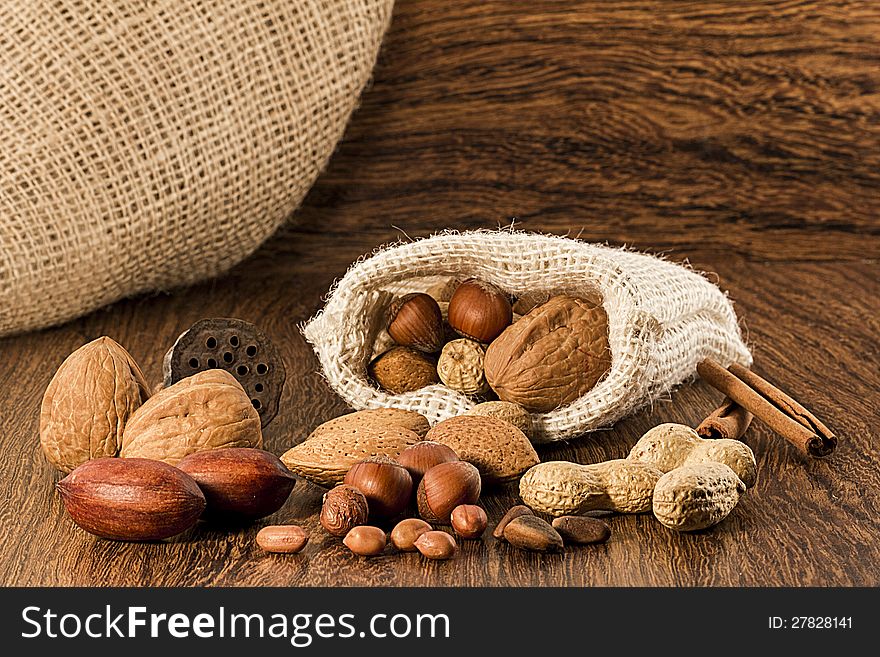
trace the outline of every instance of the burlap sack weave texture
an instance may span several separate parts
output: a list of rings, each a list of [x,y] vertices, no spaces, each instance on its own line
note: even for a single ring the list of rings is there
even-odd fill
[[[510,231],[447,233],[386,248],[353,265],[331,291],[325,307],[303,327],[304,336],[313,345],[329,385],[354,409],[394,407],[418,411],[434,423],[467,411],[476,402],[439,384],[406,394],[389,394],[372,386],[365,374],[375,338],[389,301],[402,291],[426,289],[426,283],[439,276],[476,277],[492,282],[511,294],[542,290],[600,298],[608,314],[612,366],[609,374],[588,393],[570,405],[534,417],[537,443],[564,439],[610,425],[623,416],[663,396],[676,385],[695,375],[697,362],[710,356],[725,365],[736,362],[749,366],[752,357],[742,338],[732,304],[717,286],[693,270],[649,255],[558,237]]]
[[[0,335],[57,323],[128,295],[189,283],[220,273],[250,254],[297,207],[330,156],[367,81],[391,15],[393,0],[147,0],[6,0],[0,4]]]

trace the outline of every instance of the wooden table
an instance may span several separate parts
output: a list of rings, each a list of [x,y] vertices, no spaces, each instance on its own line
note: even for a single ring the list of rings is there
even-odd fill
[[[0,415],[3,434],[0,455],[0,583],[8,585],[687,585],[880,585],[880,483],[878,338],[880,334],[880,10],[873,0],[838,2],[533,2],[420,0],[400,3],[370,86],[337,153],[292,223],[229,275],[190,289],[125,301],[64,326],[0,341]],[[516,217],[516,226],[662,253],[710,272],[732,296],[754,353],[755,369],[806,403],[840,435],[840,449],[828,460],[806,460],[757,422],[745,437],[759,459],[760,481],[725,522],[704,534],[675,534],[649,516],[613,516],[610,542],[549,557],[515,551],[489,538],[465,544],[453,562],[426,563],[412,553],[361,560],[321,532],[316,521],[322,490],[300,483],[284,509],[266,521],[303,523],[313,538],[302,555],[283,557],[263,555],[252,542],[260,524],[233,533],[202,526],[169,542],[143,545],[97,540],[72,525],[52,487],[58,476],[40,453],[37,412],[43,391],[62,358],[84,342],[107,333],[128,347],[153,382],[159,380],[163,353],[182,329],[203,316],[237,316],[257,322],[279,343],[290,371],[280,414],[266,432],[267,448],[279,454],[321,422],[347,410],[316,372],[317,362],[297,327],[320,307],[322,296],[351,261],[386,241],[427,235],[438,229],[507,226]],[[662,421],[697,423],[721,398],[698,381],[604,431],[539,451],[543,458],[592,462],[623,456],[644,431]],[[482,499],[493,523],[517,499],[514,488],[492,492]]]

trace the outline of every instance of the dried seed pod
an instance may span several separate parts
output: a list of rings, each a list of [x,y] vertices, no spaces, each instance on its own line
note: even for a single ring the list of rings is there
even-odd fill
[[[309,534],[304,528],[294,525],[274,525],[261,528],[256,537],[256,542],[260,548],[267,552],[290,554],[298,553],[305,547],[309,539]]]
[[[564,516],[553,519],[551,525],[561,536],[566,544],[586,544],[601,543],[607,541],[611,534],[611,529],[609,524],[597,518],[582,516]]]
[[[510,508],[501,519],[493,531],[493,537],[498,540],[503,540],[503,531],[507,524],[517,517],[524,515],[534,515],[533,511],[528,507],[524,505],[517,505]]]
[[[471,464],[464,461],[456,461],[436,465],[426,472],[417,490],[417,503],[419,515],[430,522],[449,523],[452,510],[462,504],[475,504],[479,499],[481,488],[480,472]]]
[[[332,489],[323,496],[323,502],[320,517],[320,523],[329,534],[339,537],[344,537],[353,527],[366,524],[369,516],[368,502],[363,493],[353,486],[342,484]]]
[[[344,479],[344,483],[357,489],[363,493],[367,500],[371,518],[392,518],[404,511],[411,497],[413,484],[410,474],[400,463],[389,457],[380,455],[358,462],[350,468]]]
[[[437,364],[437,373],[440,379],[447,387],[467,395],[476,395],[483,394],[489,391],[483,368],[485,353],[484,347],[474,340],[462,338],[447,343],[443,348]]]
[[[116,456],[121,445],[123,431],[129,419],[150,396],[149,387],[138,365],[124,348],[106,335],[82,346],[65,359],[54,375],[43,396],[40,414],[40,442],[47,459],[59,470],[68,473],[88,460],[108,456]]]
[[[495,339],[512,321],[512,310],[509,297],[493,285],[476,279],[469,279],[459,285],[449,302],[449,323],[462,336],[484,343],[488,343]]]
[[[257,519],[270,515],[282,507],[288,498],[295,484],[295,477],[274,454],[259,449],[243,448],[229,448],[198,452],[187,456],[176,466],[194,479],[205,496],[207,504],[203,518],[210,521],[233,522]]]
[[[408,347],[395,347],[381,355],[370,364],[368,370],[370,375],[380,387],[390,392],[397,394],[415,391],[439,381],[436,365],[434,361],[421,352]]]
[[[414,543],[415,548],[426,558],[434,560],[444,560],[451,559],[455,554],[457,550],[457,545],[453,537],[446,532],[433,530],[426,532],[419,536]]]
[[[433,529],[429,523],[417,518],[409,518],[401,521],[394,527],[391,533],[391,542],[397,549],[404,552],[416,550],[415,545],[415,541],[423,534]]]
[[[382,553],[386,545],[386,536],[384,531],[378,527],[362,525],[353,528],[348,532],[343,540],[344,545],[355,554],[361,556],[375,556]]]
[[[458,461],[459,457],[452,448],[437,442],[424,440],[404,449],[396,460],[407,469],[412,478],[414,485],[418,485],[425,472],[432,467],[441,463]]]
[[[476,505],[465,504],[457,506],[451,513],[451,524],[456,533],[461,537],[465,539],[476,539],[481,537],[487,527],[488,521],[486,512],[480,507]]]
[[[564,543],[561,536],[550,524],[534,515],[522,515],[510,521],[504,529],[504,539],[515,547],[531,551],[546,552],[562,552]]]
[[[408,346],[427,353],[433,353],[439,351],[443,344],[444,331],[441,311],[436,300],[427,294],[421,293],[411,293],[397,299],[390,305],[387,315],[387,331],[397,344],[404,346]]]
[[[201,371],[217,368],[227,371],[240,383],[251,403],[259,414],[263,428],[277,415],[286,375],[285,366],[279,351],[265,333],[251,323],[237,318],[209,318],[198,321],[180,335],[165,355],[163,362],[164,384],[168,387]]]
[[[193,526],[205,508],[205,497],[194,480],[182,471],[163,462],[145,459],[124,459],[107,457],[86,462],[56,484],[66,508],[74,522],[89,533],[108,539],[127,541],[154,541],[174,536]]]

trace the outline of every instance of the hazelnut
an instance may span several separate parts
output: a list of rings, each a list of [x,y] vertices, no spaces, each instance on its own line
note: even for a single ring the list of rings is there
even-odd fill
[[[344,483],[357,489],[366,497],[371,518],[392,518],[400,513],[406,508],[411,496],[413,484],[410,474],[399,462],[387,456],[379,455],[361,461],[351,466],[344,479]]]
[[[385,390],[397,394],[415,391],[439,381],[435,362],[425,354],[409,347],[398,346],[383,353],[374,360],[368,367],[369,375]]]
[[[443,344],[444,330],[441,310],[437,302],[429,294],[419,293],[414,293],[402,296],[395,300],[388,309],[387,331],[397,344],[414,348],[423,352],[431,353],[439,351]]]
[[[416,550],[414,543],[419,537],[426,532],[432,531],[432,526],[423,520],[416,518],[408,518],[398,523],[393,529],[391,533],[391,541],[395,548],[404,552]]]
[[[385,532],[380,528],[373,526],[361,525],[353,528],[348,532],[343,540],[344,545],[355,554],[361,556],[374,556],[382,553],[386,545],[386,539]]]
[[[456,533],[462,538],[467,539],[476,539],[481,537],[487,527],[488,521],[486,512],[480,507],[476,505],[466,504],[455,507],[451,514],[451,524]]]
[[[487,393],[490,389],[485,377],[484,368],[485,348],[479,343],[470,339],[464,338],[450,341],[443,348],[437,364],[437,372],[441,381],[448,387],[466,395],[479,395]]]
[[[453,537],[447,533],[442,531],[428,531],[421,535],[415,542],[415,547],[421,554],[427,558],[435,560],[444,560],[452,558],[457,550],[457,545]]]
[[[329,534],[339,537],[344,537],[353,527],[365,524],[368,519],[369,512],[368,501],[362,492],[353,486],[342,484],[332,489],[323,496],[323,502],[320,517],[320,523]]]
[[[481,489],[481,479],[476,467],[466,461],[455,461],[437,465],[429,469],[423,477],[417,491],[417,503],[420,516],[430,522],[449,523],[452,510],[462,504],[474,504],[479,500]]]
[[[419,482],[428,469],[441,463],[457,461],[460,459],[453,449],[440,443],[432,441],[421,441],[404,449],[397,458],[398,462],[408,470],[415,486]]]
[[[459,285],[449,302],[448,313],[450,325],[462,336],[484,343],[488,343],[495,339],[512,321],[512,310],[510,301],[507,295],[493,285],[476,279],[469,279]]]

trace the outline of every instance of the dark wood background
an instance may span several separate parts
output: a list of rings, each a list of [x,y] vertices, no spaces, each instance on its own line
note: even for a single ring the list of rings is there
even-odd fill
[[[126,301],[64,326],[0,341],[0,500],[0,584],[22,585],[880,585],[880,484],[878,339],[880,335],[880,7],[874,0],[742,2],[539,2],[408,0],[399,3],[371,85],[330,165],[290,224],[228,276],[189,289]],[[452,562],[426,563],[414,554],[357,559],[316,525],[321,491],[303,482],[280,512],[264,522],[302,522],[314,535],[304,554],[286,557],[264,555],[252,542],[259,525],[232,533],[203,526],[163,544],[122,544],[95,539],[72,525],[52,487],[58,476],[43,458],[37,439],[40,396],[60,361],[83,342],[107,333],[128,347],[152,381],[159,381],[162,354],[182,329],[204,316],[237,316],[257,322],[280,344],[290,370],[281,413],[265,434],[268,448],[279,454],[321,422],[347,410],[316,373],[317,361],[296,328],[320,307],[322,295],[353,259],[388,241],[426,235],[438,229],[507,226],[515,217],[517,226],[657,252],[714,272],[735,301],[755,356],[755,368],[805,402],[841,436],[840,450],[827,460],[807,462],[758,423],[746,435],[759,461],[760,481],[724,523],[702,534],[675,534],[648,516],[613,516],[611,542],[550,557],[518,552],[489,538],[465,544]],[[665,420],[696,424],[719,400],[719,395],[697,381],[605,431],[540,451],[543,458],[588,462],[623,456],[645,430]],[[503,489],[483,496],[492,524],[515,499],[515,489]]]

